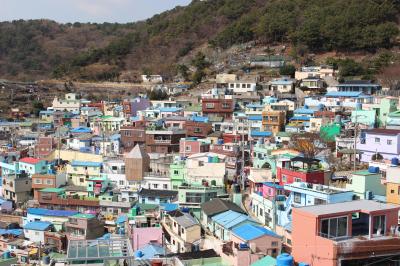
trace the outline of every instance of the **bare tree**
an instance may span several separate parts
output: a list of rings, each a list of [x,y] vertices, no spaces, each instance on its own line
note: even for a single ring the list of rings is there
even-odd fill
[[[399,90],[400,88],[400,63],[396,63],[388,66],[382,69],[380,73],[377,77],[383,84],[387,86],[392,90]]]

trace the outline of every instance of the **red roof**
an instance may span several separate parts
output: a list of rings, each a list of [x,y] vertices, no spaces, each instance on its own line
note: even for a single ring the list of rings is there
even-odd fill
[[[31,164],[36,164],[40,162],[42,160],[35,158],[30,157],[26,157],[19,160],[19,162],[21,162]]]

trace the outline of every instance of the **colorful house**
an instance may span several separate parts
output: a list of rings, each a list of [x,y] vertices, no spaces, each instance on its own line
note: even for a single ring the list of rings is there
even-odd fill
[[[322,205],[318,205],[293,209],[292,248],[292,254],[296,262],[303,262],[313,265],[319,265],[332,266],[356,263],[366,265],[371,262],[371,254],[378,255],[380,259],[384,259],[400,252],[400,238],[396,235],[390,233],[392,229],[397,227],[398,223],[398,213],[400,206],[368,200],[359,200],[347,202]]]
[[[370,169],[353,172],[349,181],[346,185],[346,189],[354,191],[355,196],[359,199],[371,199],[375,196],[386,196],[386,190],[385,186],[382,181],[382,174],[378,172],[375,167],[371,167]]]
[[[400,153],[400,130],[378,128],[380,129],[372,129],[363,131],[360,135],[359,139],[360,143],[357,144],[357,150],[359,150],[361,154],[359,159],[363,162],[368,162],[372,160],[386,159],[390,160],[395,157],[397,158]]]

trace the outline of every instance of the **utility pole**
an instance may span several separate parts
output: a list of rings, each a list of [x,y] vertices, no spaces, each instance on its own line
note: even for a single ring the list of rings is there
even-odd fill
[[[356,171],[356,158],[357,150],[356,152],[357,138],[357,126],[358,128],[357,121],[357,116],[358,118],[357,114],[355,117],[354,134],[354,156],[353,167],[353,171]]]

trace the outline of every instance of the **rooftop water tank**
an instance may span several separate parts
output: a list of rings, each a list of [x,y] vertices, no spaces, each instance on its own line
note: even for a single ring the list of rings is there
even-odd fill
[[[215,163],[219,163],[219,157],[218,156],[214,156],[212,162]]]
[[[224,140],[222,139],[218,139],[217,144],[220,145],[224,144]]]
[[[293,266],[294,261],[293,257],[289,254],[285,253],[282,253],[282,254],[278,256],[276,262],[277,266]]]
[[[393,165],[397,165],[395,166],[399,165],[399,159],[395,157],[391,159],[391,164]]]
[[[300,266],[310,266],[310,264],[303,262],[301,262],[297,265]]]
[[[136,258],[141,258],[143,256],[143,252],[139,250],[137,250],[134,255],[135,255]]]
[[[213,156],[208,156],[208,163],[212,163],[213,161]]]

